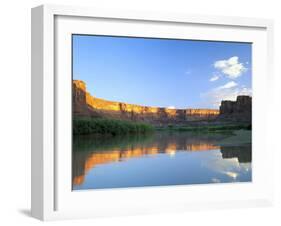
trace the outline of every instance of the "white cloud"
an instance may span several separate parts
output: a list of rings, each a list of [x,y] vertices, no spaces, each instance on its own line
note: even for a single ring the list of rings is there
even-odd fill
[[[221,77],[218,75],[214,74],[210,79],[209,81],[212,82],[217,80]]]
[[[175,106],[170,106],[168,107],[166,108],[168,109],[176,109]]]
[[[237,86],[239,84],[235,83],[237,82],[231,81],[229,82],[224,85],[217,87],[216,89],[220,90],[223,89],[229,89]]]
[[[241,87],[237,93],[239,93],[236,95],[243,95],[252,96],[252,89],[246,87],[242,87],[242,89]]]
[[[221,60],[217,61],[214,63],[214,67],[227,76],[232,79],[234,79],[242,75],[247,69],[243,64],[244,63],[239,62],[239,57],[235,56],[232,57],[226,60]]]
[[[239,174],[236,172],[227,171],[223,173],[225,173],[225,174],[235,180],[236,180],[236,179]]]
[[[237,96],[240,95],[247,95],[251,96],[252,95],[252,91],[251,89],[246,87],[240,86],[236,83],[232,82],[229,82],[224,85],[213,89],[208,92],[204,93],[201,94],[201,98],[204,99],[204,103],[205,102],[212,105],[212,107],[218,108],[220,105],[222,100],[232,100],[232,101],[236,100]]]

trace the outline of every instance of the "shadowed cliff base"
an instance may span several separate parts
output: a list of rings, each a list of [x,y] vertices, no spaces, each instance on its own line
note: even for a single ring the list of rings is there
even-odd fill
[[[158,107],[150,107],[105,100],[100,98],[93,97],[86,89],[86,85],[83,81],[77,80],[73,80],[73,107],[74,125],[73,129],[74,134],[107,133],[114,135],[122,133],[138,133],[141,131],[152,131],[153,127],[157,129],[165,129],[181,131],[217,132],[222,131],[242,129],[251,129],[251,97],[247,96],[238,96],[236,101],[222,101],[220,109],[173,109]]]

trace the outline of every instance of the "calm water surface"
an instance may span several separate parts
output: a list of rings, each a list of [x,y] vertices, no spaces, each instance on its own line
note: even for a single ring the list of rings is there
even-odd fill
[[[88,189],[115,188],[130,187],[151,186],[190,184],[217,183],[224,182],[246,182],[251,181],[252,174],[251,159],[251,144],[240,144],[237,141],[227,145],[220,145],[220,142],[228,135],[216,134],[197,134],[185,132],[180,133],[158,132],[153,134],[140,136],[112,137],[103,138],[105,137],[83,136],[75,137],[73,143],[73,163],[72,167],[73,185],[73,190]]]

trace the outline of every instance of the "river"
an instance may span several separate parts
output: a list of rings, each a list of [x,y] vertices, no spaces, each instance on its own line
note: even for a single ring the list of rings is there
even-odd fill
[[[202,134],[186,132],[158,132],[146,135],[124,136],[111,137],[101,136],[74,136],[73,141],[72,168],[72,190],[91,189],[118,188],[152,186],[182,185],[236,182],[249,182],[252,180],[251,151],[251,143],[240,143],[234,139],[230,144],[222,145],[223,141],[231,136],[230,134]]]

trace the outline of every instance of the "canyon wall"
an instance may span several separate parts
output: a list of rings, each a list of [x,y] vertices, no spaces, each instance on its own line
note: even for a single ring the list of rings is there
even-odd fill
[[[142,106],[138,105],[106,100],[99,98],[93,97],[86,89],[86,85],[83,81],[75,80],[73,82],[73,112],[74,116],[91,117],[104,117],[111,118],[134,121],[138,121],[150,123],[158,125],[173,123],[182,124],[180,123],[203,121],[208,121],[216,119],[219,113],[219,110],[213,109],[171,109],[159,107],[154,107]]]
[[[252,116],[252,98],[249,96],[244,96],[240,95],[242,96],[237,96],[237,97],[236,101],[222,101],[220,108],[220,113],[218,119],[232,121],[251,122]]]

